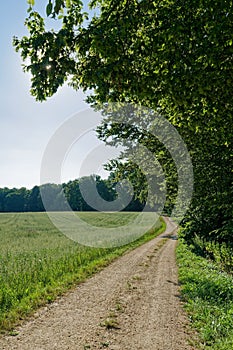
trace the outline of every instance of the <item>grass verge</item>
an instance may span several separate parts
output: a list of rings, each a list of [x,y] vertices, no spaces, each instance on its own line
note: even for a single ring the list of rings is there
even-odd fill
[[[180,240],[177,249],[177,260],[179,268],[179,280],[181,284],[181,291],[185,301],[185,307],[189,315],[192,326],[198,331],[200,341],[198,345],[201,349],[222,350],[228,350],[233,349],[233,277],[225,272],[222,272],[220,267],[204,258],[195,254],[192,249],[193,247],[187,245],[184,241]]]

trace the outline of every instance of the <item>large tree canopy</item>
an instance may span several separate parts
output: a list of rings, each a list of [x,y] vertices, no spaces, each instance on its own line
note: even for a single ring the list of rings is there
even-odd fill
[[[200,105],[200,96],[203,104],[208,97],[214,105],[219,101],[228,103],[231,96],[233,43],[232,38],[232,1],[191,1],[167,1],[132,0],[124,1],[111,0],[99,1],[90,1],[92,7],[100,5],[100,13],[98,17],[94,16],[89,23],[85,21],[87,14],[82,11],[82,2],[78,0],[63,1],[57,0],[54,9],[50,0],[48,14],[61,20],[61,29],[57,31],[46,31],[43,18],[37,12],[31,11],[29,17],[26,22],[30,35],[14,42],[17,49],[21,49],[23,59],[29,58],[30,62],[24,69],[31,71],[33,78],[32,92],[38,100],[42,100],[54,93],[57,89],[69,76],[74,87],[91,88],[95,89],[95,97],[104,102],[110,99],[130,99],[134,98],[157,106],[158,101],[165,99],[169,97],[174,105],[190,106],[196,103]]]
[[[186,219],[186,234],[214,235],[229,240],[232,223],[232,149],[233,99],[232,95],[233,75],[232,67],[233,55],[233,8],[231,0],[188,0],[184,1],[168,0],[102,0],[90,1],[90,7],[99,9],[89,21],[80,0],[54,1],[49,0],[46,10],[49,16],[61,21],[60,31],[46,30],[43,17],[31,7],[26,22],[30,36],[14,40],[15,48],[20,51],[25,63],[24,69],[32,74],[32,94],[41,101],[52,95],[67,79],[74,88],[91,89],[93,94],[88,100],[95,104],[112,101],[121,101],[132,102],[152,108],[165,116],[177,129],[188,146],[194,164],[195,190],[192,205]],[[102,139],[113,138],[122,133],[122,127],[113,125],[109,119],[100,126],[99,135]],[[173,167],[169,157],[160,145],[151,146],[160,157],[170,174]],[[143,140],[148,144],[144,137],[139,137],[138,133],[128,130],[138,140]],[[31,5],[35,2],[28,0]]]

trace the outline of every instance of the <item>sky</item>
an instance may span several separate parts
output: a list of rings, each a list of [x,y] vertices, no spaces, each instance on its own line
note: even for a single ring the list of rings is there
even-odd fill
[[[19,53],[16,53],[12,44],[12,39],[14,35],[20,37],[27,34],[27,30],[24,26],[24,21],[27,15],[27,0],[8,0],[1,3],[2,17],[0,23],[1,42],[0,87],[0,97],[1,101],[0,120],[0,188],[6,187],[13,188],[25,187],[30,188],[40,184],[40,175],[41,163],[44,152],[49,141],[53,136],[57,129],[70,117],[89,107],[85,102],[85,94],[81,91],[75,91],[71,88],[67,86],[62,87],[53,97],[42,103],[36,101],[30,94],[30,76],[22,71],[22,61]],[[90,132],[80,143],[71,149],[64,162],[62,172],[62,182],[64,182],[79,177],[77,162],[82,162],[90,148],[96,147],[101,143],[97,139],[94,132]],[[46,0],[36,0],[44,14]],[[102,171],[100,165],[99,174]]]

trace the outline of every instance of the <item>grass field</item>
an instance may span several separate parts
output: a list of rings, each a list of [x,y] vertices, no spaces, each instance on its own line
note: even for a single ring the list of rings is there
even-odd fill
[[[114,248],[93,248],[83,246],[69,239],[53,226],[46,213],[10,213],[8,214],[0,214],[0,238],[1,242],[0,249],[0,330],[11,330],[17,322],[29,315],[38,307],[48,302],[52,301],[59,295],[105,266],[116,257],[124,253],[127,249],[131,249],[149,240],[160,233],[165,229],[165,224],[161,219],[156,226],[136,241],[122,247]],[[99,227],[117,227],[131,222],[138,213],[93,213],[79,213],[83,220],[93,225],[94,224]]]

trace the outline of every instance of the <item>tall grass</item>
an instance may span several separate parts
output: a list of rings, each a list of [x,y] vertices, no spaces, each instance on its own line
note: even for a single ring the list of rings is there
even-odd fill
[[[192,245],[194,246],[194,250],[201,255],[214,261],[221,269],[223,271],[233,274],[233,244],[219,243],[220,242],[211,241],[207,241],[198,236],[195,236],[192,240]]]
[[[186,308],[189,314],[191,322],[200,335],[200,346],[202,349],[221,350],[228,350],[233,349],[233,276],[222,270],[222,266],[195,253],[192,246],[188,246],[181,239],[177,249],[177,257],[179,268],[179,278],[182,285],[182,293],[186,302]]]
[[[29,314],[39,306],[54,300],[57,296],[110,262],[117,256],[123,254],[126,250],[134,247],[147,241],[164,230],[165,225],[162,221],[152,230],[135,242],[122,247],[108,249],[84,247],[77,243],[70,240],[58,231],[52,224],[45,213],[22,213],[18,214],[0,214],[0,238],[1,242],[0,249],[0,330],[11,329],[22,318]],[[98,213],[82,213],[83,218],[88,221],[96,222],[97,226],[105,226],[109,224],[116,226],[120,226],[126,223],[136,215],[135,213],[120,213],[116,216],[108,214]]]

